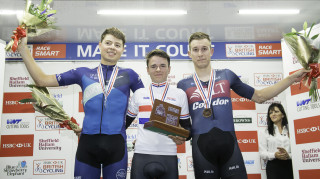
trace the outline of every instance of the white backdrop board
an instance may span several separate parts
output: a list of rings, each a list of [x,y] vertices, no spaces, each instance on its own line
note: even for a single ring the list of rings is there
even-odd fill
[[[0,178],[35,178],[63,178],[68,179],[73,177],[74,159],[77,146],[77,137],[70,131],[60,128],[57,123],[53,122],[39,113],[32,111],[32,107],[29,105],[17,103],[19,99],[27,97],[31,93],[26,85],[33,83],[22,62],[7,62],[5,66],[4,87],[4,109],[1,119],[2,142],[8,138],[16,140],[19,143],[24,145],[22,150],[20,150],[15,153],[6,153],[7,156],[0,157]],[[265,178],[265,164],[260,159],[258,151],[258,142],[257,131],[266,127],[266,112],[268,105],[272,102],[282,102],[285,106],[284,93],[262,104],[257,104],[236,96],[231,97],[234,107],[234,117],[236,133],[238,137],[238,141],[243,154],[248,174],[250,179],[261,178]],[[235,72],[240,78],[244,82],[258,89],[266,87],[273,84],[282,79],[282,63],[279,59],[270,61],[213,61],[212,66],[217,69],[228,68]],[[81,126],[84,115],[81,108],[81,90],[79,86],[73,84],[73,86],[54,88],[49,88],[52,94],[61,103],[68,114],[76,118]],[[179,169],[180,178],[194,179],[190,141],[184,144],[178,147]],[[96,61],[94,62],[38,62],[42,69],[48,74],[64,72],[69,69],[82,66],[95,67],[100,63]],[[182,61],[171,61],[171,72],[168,78],[168,82],[172,85],[176,85],[179,80],[188,76],[194,72],[193,67],[193,63],[189,60]],[[119,66],[133,68],[141,77],[147,87],[151,82],[146,70],[146,65],[144,60],[129,60],[119,62]],[[127,139],[128,143],[132,142],[136,137],[137,125],[134,121],[127,131]],[[133,152],[130,150],[129,155],[128,176],[129,176]],[[23,142],[18,139],[25,138]]]
[[[311,101],[308,93],[309,89],[302,85],[300,89],[300,83],[296,83],[285,91],[286,95],[287,106],[290,129],[290,138],[292,149],[293,158],[292,156],[294,174],[295,178],[306,179],[316,179],[320,178],[320,144],[320,101],[314,102]],[[295,57],[293,57],[284,41],[283,40],[282,45],[283,63],[284,75],[287,76],[297,70],[302,68],[302,67]],[[311,33],[310,37],[320,32],[320,26],[318,23],[313,29]],[[320,39],[319,38],[313,43],[318,49],[320,46]],[[318,90],[320,86],[320,80],[318,77]]]

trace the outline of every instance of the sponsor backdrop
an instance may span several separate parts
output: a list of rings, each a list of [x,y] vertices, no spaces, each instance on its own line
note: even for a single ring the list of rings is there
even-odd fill
[[[300,89],[300,83],[296,83],[286,90],[286,94],[287,106],[290,129],[290,137],[292,149],[293,159],[293,164],[294,174],[296,178],[305,179],[316,179],[320,178],[320,168],[319,170],[320,159],[320,101],[312,102],[308,94],[309,89],[302,85]],[[283,62],[284,76],[287,76],[297,70],[303,68],[297,60],[297,59],[292,56],[285,42],[282,42],[283,58]],[[320,26],[319,24],[313,27],[312,33],[310,37],[320,32]],[[319,48],[320,46],[320,39],[317,39],[313,44]],[[319,88],[320,78],[318,78],[318,90]]]
[[[3,91],[4,74],[5,64],[5,43],[6,45],[5,41],[4,41],[0,39],[0,110],[0,114],[2,114],[2,109],[3,93],[1,91]],[[1,119],[0,121],[0,127],[1,125]],[[1,135],[1,131],[0,129],[0,133]]]
[[[73,132],[59,127],[57,123],[39,113],[34,111],[32,104],[20,104],[19,100],[31,97],[27,84],[32,84],[33,82],[20,58],[19,53],[7,53],[3,90],[3,111],[1,119],[0,178],[24,178],[28,179],[53,178],[69,179],[73,177],[74,161],[78,140]],[[212,63],[213,68],[221,69],[226,68],[233,70],[240,78],[244,82],[258,89],[264,88],[274,84],[283,79],[280,43],[274,42],[270,43],[213,43],[215,50],[215,59]],[[239,96],[232,92],[233,113],[236,131],[240,148],[242,152],[247,170],[249,179],[256,179],[265,178],[265,162],[260,160],[258,148],[258,130],[264,130],[266,126],[266,111],[269,104],[273,102],[280,102],[285,104],[285,94],[283,93],[261,104],[256,104]],[[96,48],[97,44],[30,44],[29,47],[41,68],[48,74],[59,73],[81,66],[96,67],[99,63],[100,50]],[[167,79],[170,84],[175,86],[180,80],[194,73],[193,64],[187,56],[187,43],[129,43],[124,56],[118,66],[133,68],[141,77],[146,87],[151,82],[146,70],[144,55],[153,48],[160,48],[168,52],[172,57],[171,72]],[[49,88],[52,95],[60,102],[67,113],[75,118],[81,125],[84,116],[82,104],[82,95],[80,87],[76,85],[65,87]],[[190,141],[178,146],[178,159],[180,179],[194,179],[193,166]],[[127,131],[127,142],[130,148],[132,141],[136,140],[137,124],[135,120]],[[133,153],[129,148],[128,177],[130,174],[131,162]],[[311,152],[319,148],[303,148],[307,152]]]

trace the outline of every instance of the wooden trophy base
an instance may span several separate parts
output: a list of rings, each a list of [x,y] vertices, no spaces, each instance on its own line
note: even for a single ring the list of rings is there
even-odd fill
[[[144,128],[152,131],[155,132],[165,135],[179,136],[181,137],[188,138],[189,136],[189,131],[181,127],[178,127],[161,122],[154,120],[150,121],[149,121],[144,124]]]

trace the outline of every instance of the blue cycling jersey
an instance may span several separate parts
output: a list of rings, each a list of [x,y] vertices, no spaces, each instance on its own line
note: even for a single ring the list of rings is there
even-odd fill
[[[73,69],[63,73],[55,75],[60,86],[75,84],[78,84],[82,88],[83,94],[83,104],[85,116],[83,122],[82,134],[119,134],[125,132],[125,118],[128,102],[130,95],[130,88],[133,92],[138,89],[144,87],[139,75],[131,69],[121,68],[120,67],[113,87],[107,99],[106,105],[104,105],[104,94],[98,78],[97,69],[98,67],[92,69],[86,67],[82,67]],[[101,64],[106,86],[109,82],[110,76],[115,66],[109,66]]]

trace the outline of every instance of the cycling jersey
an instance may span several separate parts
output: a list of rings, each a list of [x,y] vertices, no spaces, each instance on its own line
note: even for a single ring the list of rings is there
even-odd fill
[[[128,99],[130,95],[130,88],[133,92],[144,86],[138,75],[132,69],[118,68],[117,73],[113,73],[114,66],[101,65],[102,70],[97,71],[97,67],[93,69],[83,67],[70,70],[61,74],[55,75],[60,86],[78,84],[82,89],[83,100],[82,100],[85,116],[83,122],[83,126],[77,150],[74,175],[75,178],[100,178],[101,172],[101,167],[103,168],[102,173],[105,178],[123,179],[126,178],[127,162],[127,152],[125,126],[125,116],[127,109]],[[102,85],[105,85],[104,88],[109,89],[108,93],[102,89]],[[113,87],[108,88],[110,80]],[[99,79],[106,84],[101,85]],[[107,94],[107,99],[105,99],[105,94]]]
[[[152,108],[152,101],[150,95],[150,88],[141,88],[134,93],[130,101],[128,109],[127,116],[134,117],[138,116],[138,132],[136,141],[135,146],[135,153],[147,154],[162,155],[176,155],[176,144],[169,137],[144,129],[144,123],[149,121]],[[164,99],[164,101],[181,107],[180,120],[185,120],[189,118],[189,111],[188,111],[186,94],[182,90],[172,86],[168,86],[168,90]],[[152,83],[152,87],[153,91],[154,99],[161,99],[164,94],[167,82],[161,83]]]
[[[242,83],[238,76],[228,69],[216,70],[215,82],[213,94],[212,93],[211,109],[214,113],[209,117],[204,117],[203,112],[205,105],[196,86],[194,79],[191,77],[181,80],[178,84],[178,88],[182,89],[186,92],[189,104],[189,109],[192,120],[192,149],[195,177],[203,179],[210,178],[210,179],[231,178],[243,179],[247,178],[246,170],[244,164],[242,155],[237,142],[234,127],[232,108],[231,98],[230,94],[232,90],[239,95],[246,98],[251,99],[255,89],[243,83]],[[208,84],[201,81],[204,91],[206,91]]]
[[[98,78],[97,69],[98,67],[92,69],[85,67],[80,67],[82,68],[73,69],[64,73],[56,75],[59,85],[62,86],[74,84],[78,84],[82,88],[83,96],[83,104],[85,116],[83,122],[82,134],[118,134],[125,131],[125,116],[127,109],[127,105],[130,94],[130,88],[133,92],[144,86],[138,75],[131,69],[120,68],[113,87],[107,99],[106,107],[104,107],[104,95]],[[101,65],[106,84],[108,84],[114,66]]]
[[[251,87],[246,84],[242,83],[238,76],[228,69],[223,70],[216,70],[215,84],[213,93],[212,98],[211,108],[213,109],[213,115],[209,118],[203,117],[203,111],[205,106],[203,101],[192,77],[187,78],[182,80],[178,83],[178,87],[185,91],[187,95],[189,105],[189,109],[192,120],[192,134],[199,134],[206,133],[214,127],[219,128],[224,131],[234,131],[234,124],[233,119],[232,106],[230,94],[230,88],[237,94],[246,98],[251,99],[255,89]],[[206,92],[207,83],[201,82],[203,86]]]

